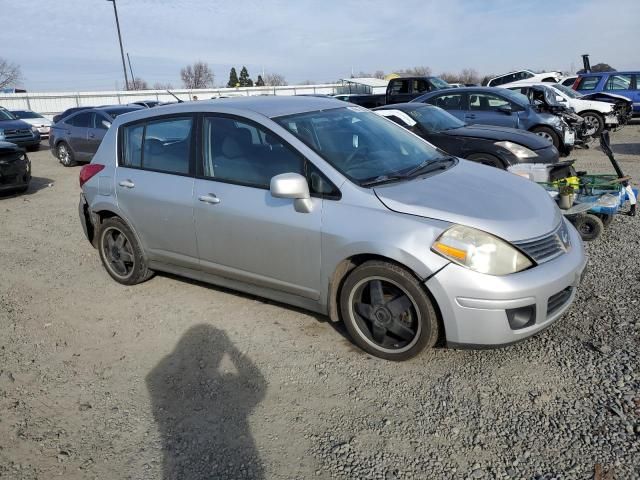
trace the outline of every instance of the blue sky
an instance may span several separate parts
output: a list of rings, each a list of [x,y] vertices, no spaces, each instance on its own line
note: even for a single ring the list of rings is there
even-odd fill
[[[210,64],[216,76],[215,84],[226,84],[230,67],[246,65],[254,78],[262,71],[282,73],[290,84],[310,80],[322,82],[348,77],[352,71],[393,70],[420,65],[430,66],[434,73],[472,68],[483,74],[521,68],[568,70],[581,67],[580,53],[591,53],[592,64],[604,61],[619,69],[640,69],[639,39],[640,0],[476,0],[263,0],[117,0],[125,52],[129,52],[135,74],[152,84],[157,81],[180,87],[180,67],[200,59]],[[26,88],[30,91],[109,90],[124,83],[112,4],[104,0],[0,0],[3,22],[0,31],[0,56],[21,66]]]

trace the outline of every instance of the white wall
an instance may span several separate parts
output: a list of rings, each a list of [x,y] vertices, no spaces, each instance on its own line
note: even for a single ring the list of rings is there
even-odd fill
[[[0,106],[10,109],[29,109],[42,114],[50,118],[54,115],[72,107],[81,106],[93,106],[123,104],[144,100],[175,101],[175,98],[164,90],[146,90],[142,91],[113,91],[91,92],[21,93],[0,93]],[[182,89],[171,91],[179,98],[186,101],[191,100],[193,95],[197,96],[200,101],[221,96],[281,95],[335,94],[338,84],[322,84],[320,85],[299,85],[272,87],[226,88],[199,89],[193,90]]]

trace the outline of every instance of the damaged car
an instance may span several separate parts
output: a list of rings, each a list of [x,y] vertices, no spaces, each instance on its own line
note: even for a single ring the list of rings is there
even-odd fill
[[[0,193],[11,192],[24,192],[28,189],[31,178],[31,163],[24,149],[23,149],[12,143],[4,141],[0,141]]]
[[[604,129],[616,129],[626,124],[631,117],[632,109],[632,102],[624,97],[603,93],[599,93],[587,95],[582,95],[570,88],[561,84],[548,83],[544,84],[538,83],[532,83],[521,85],[506,85],[502,87],[527,95],[532,91],[544,92],[545,88],[550,90],[550,94],[555,96],[555,104],[568,107],[585,120],[585,135],[597,138]]]

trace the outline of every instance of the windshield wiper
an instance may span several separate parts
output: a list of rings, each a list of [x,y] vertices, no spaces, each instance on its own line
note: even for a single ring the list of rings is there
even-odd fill
[[[403,174],[387,174],[383,175],[361,181],[360,185],[364,187],[378,185],[392,181],[405,179],[407,177]]]
[[[411,177],[419,173],[421,174],[428,173],[439,170],[444,170],[449,166],[450,162],[454,161],[454,157],[442,157],[435,159],[426,160],[420,164],[410,170],[404,174],[405,178]]]

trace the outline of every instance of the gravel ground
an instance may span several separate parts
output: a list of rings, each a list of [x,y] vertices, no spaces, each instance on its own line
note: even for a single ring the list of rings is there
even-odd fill
[[[588,245],[589,269],[574,306],[560,321],[539,336],[509,348],[487,351],[433,349],[402,365],[371,358],[352,346],[342,329],[309,312],[163,274],[135,287],[122,287],[110,279],[83,235],[77,218],[78,168],[64,169],[45,150],[32,155],[35,179],[27,195],[0,198],[0,479],[228,479],[352,478],[407,479],[464,478],[573,479],[598,478],[596,467],[618,479],[640,479],[640,276],[638,219],[619,215],[600,240]],[[625,172],[640,179],[640,122],[612,135],[614,146]],[[576,151],[579,169],[610,171],[606,157],[598,150]]]

